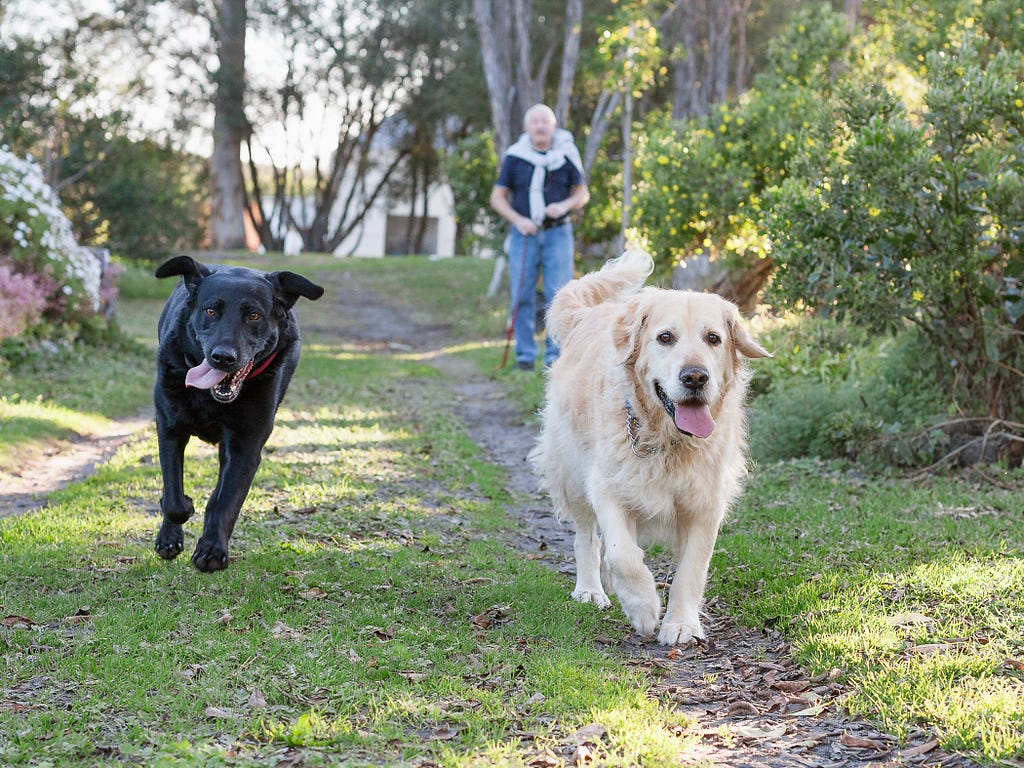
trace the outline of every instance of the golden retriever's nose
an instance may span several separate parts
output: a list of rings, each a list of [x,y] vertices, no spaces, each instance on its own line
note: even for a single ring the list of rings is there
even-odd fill
[[[685,388],[693,393],[699,392],[707,383],[709,379],[709,373],[705,368],[697,366],[687,366],[682,369],[679,374],[680,381]]]

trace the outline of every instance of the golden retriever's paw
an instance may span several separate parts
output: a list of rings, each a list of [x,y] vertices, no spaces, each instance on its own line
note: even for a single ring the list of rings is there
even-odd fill
[[[586,604],[590,603],[595,605],[602,610],[610,607],[611,603],[606,594],[602,591],[594,591],[582,589],[577,589],[571,595],[574,601]]]
[[[623,601],[620,595],[624,612],[637,633],[646,638],[653,637],[657,629],[660,618],[660,604],[657,599],[632,602]]]
[[[666,623],[662,625],[658,638],[659,644],[665,646],[688,645],[693,639],[705,639],[705,633],[699,622],[695,624],[683,623]]]

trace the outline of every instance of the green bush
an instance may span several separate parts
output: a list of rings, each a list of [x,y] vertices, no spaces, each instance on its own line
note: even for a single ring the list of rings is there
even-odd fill
[[[662,114],[651,115],[635,140],[637,178],[633,224],[648,241],[663,272],[690,256],[705,254],[722,261],[733,271],[743,272],[768,255],[767,242],[759,223],[762,193],[791,175],[794,165],[827,148],[831,126],[827,102],[836,62],[846,60],[848,37],[842,17],[824,7],[797,14],[785,33],[772,44],[769,69],[755,80],[754,87],[735,102],[717,106],[707,117],[676,124]]]
[[[473,255],[486,248],[500,251],[507,229],[502,219],[490,208],[489,201],[490,194],[498,175],[497,161],[492,135],[487,132],[479,132],[459,141],[453,150],[443,159],[443,168],[453,193],[459,238],[457,245],[458,252],[467,255]]]
[[[751,422],[750,452],[757,461],[768,462],[805,457],[854,460],[874,468],[917,466],[932,461],[940,442],[945,446],[945,438],[933,427],[947,418],[947,394],[927,371],[916,363],[917,333],[908,332],[895,336],[873,336],[848,323],[817,321],[800,328],[759,334],[759,338],[773,350],[774,359],[759,362],[758,370],[765,369],[754,381],[756,395]]]
[[[764,223],[778,268],[769,296],[782,306],[814,308],[824,316],[845,317],[879,331],[898,330],[909,324],[920,330],[912,359],[948,388],[960,410],[999,419],[1015,419],[1024,409],[1024,302],[1020,301],[1024,264],[1019,247],[1024,229],[1024,143],[1020,58],[1004,50],[985,60],[979,38],[965,30],[957,47],[931,53],[926,57],[929,80],[924,114],[909,115],[895,95],[880,87],[848,86],[834,120],[838,137],[818,174],[790,178],[766,195]]]

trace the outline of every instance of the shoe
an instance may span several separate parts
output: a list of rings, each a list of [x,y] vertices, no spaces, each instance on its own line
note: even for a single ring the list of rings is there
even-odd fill
[[[534,371],[534,363],[527,361],[516,361],[516,369],[524,371]]]

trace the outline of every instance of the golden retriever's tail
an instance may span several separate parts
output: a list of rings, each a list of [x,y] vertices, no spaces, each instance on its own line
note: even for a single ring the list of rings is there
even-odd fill
[[[626,250],[620,257],[608,261],[601,269],[570,282],[556,294],[548,310],[546,318],[547,330],[557,341],[563,339],[577,324],[587,309],[640,289],[654,269],[653,259],[643,249]]]

